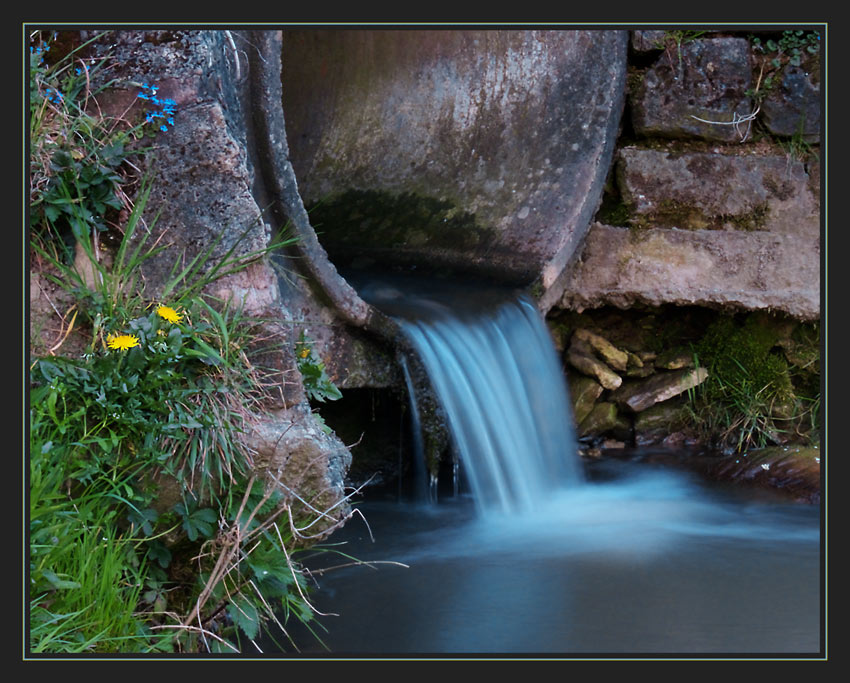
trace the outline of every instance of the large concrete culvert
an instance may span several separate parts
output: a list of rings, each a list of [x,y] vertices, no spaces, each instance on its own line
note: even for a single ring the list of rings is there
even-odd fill
[[[356,262],[437,267],[489,276],[533,288],[542,309],[547,310],[563,291],[562,275],[584,237],[598,204],[612,157],[624,101],[628,31],[607,30],[437,30],[295,29],[251,32],[252,105],[256,127],[253,143],[268,196],[295,225],[311,275],[349,322],[362,327],[378,326],[380,318],[335,271]]]

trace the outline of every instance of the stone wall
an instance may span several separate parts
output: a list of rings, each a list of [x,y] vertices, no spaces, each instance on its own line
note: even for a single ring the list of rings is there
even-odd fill
[[[622,97],[607,89],[594,100],[603,112],[605,143],[593,151],[593,165],[575,171],[598,186],[610,167],[601,205],[574,264],[560,271],[573,252],[557,257],[558,268],[543,279],[541,307],[552,316],[612,306],[683,304],[730,310],[780,311],[802,321],[818,320],[820,307],[819,55],[807,53],[797,66],[783,57],[780,70],[742,34],[633,31],[630,36],[625,112],[612,165],[608,163]],[[341,495],[350,453],[341,441],[318,430],[301,386],[290,342],[306,328],[334,380],[344,388],[401,385],[390,330],[337,273],[311,227],[298,189],[309,184],[293,172],[286,139],[298,134],[284,127],[280,55],[283,39],[277,31],[117,31],[101,47],[114,53],[119,84],[103,95],[101,106],[126,113],[138,93],[130,84],[146,80],[158,83],[161,96],[177,101],[179,124],[157,141],[157,178],[150,205],[162,211],[155,227],[172,245],[167,261],[150,263],[147,275],[152,284],[166,274],[175,250],[184,250],[189,260],[219,237],[221,254],[247,229],[243,250],[261,247],[288,220],[300,238],[295,252],[279,256],[283,277],[267,259],[220,283],[215,294],[239,299],[251,313],[269,317],[285,344],[278,359],[283,393],[256,434],[256,446],[270,472],[289,466],[288,454],[303,453],[304,462],[320,462],[312,490],[327,488],[333,498]],[[613,32],[609,72],[595,73],[621,88],[624,78],[619,69],[621,32]],[[592,211],[582,190],[580,219],[570,223],[570,234],[583,234]],[[562,204],[575,194],[556,193],[543,177],[534,195]],[[575,357],[599,355],[599,341],[588,335],[576,342]],[[628,357],[621,372],[638,371],[646,359]],[[602,381],[583,359],[571,367]],[[681,392],[701,377],[683,372]],[[521,208],[511,229],[527,224],[527,211]],[[595,47],[593,36],[581,32],[583,50]],[[552,160],[525,160],[543,169]]]
[[[820,50],[813,32],[765,34],[635,30],[631,37],[627,106],[603,204],[570,276],[559,308],[579,310],[608,305],[624,308],[635,304],[695,304],[731,310],[770,310],[783,312],[803,321],[820,318],[821,226],[820,149]]]
[[[813,35],[686,32],[637,30],[631,32],[627,105],[604,199],[572,271],[564,295],[548,316],[570,380],[577,430],[587,443],[610,446],[697,443],[692,414],[687,409],[687,394],[708,379],[707,369],[700,366],[691,349],[717,316],[755,317],[760,330],[775,337],[772,352],[793,372],[817,372],[809,361],[800,364],[792,336],[819,320],[821,303],[820,74],[819,48]],[[779,403],[763,417],[769,425],[794,409]],[[770,48],[783,40],[784,55]],[[803,46],[797,59],[793,46]]]

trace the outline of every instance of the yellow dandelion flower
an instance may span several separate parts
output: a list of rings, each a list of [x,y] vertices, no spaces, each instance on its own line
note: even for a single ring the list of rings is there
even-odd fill
[[[174,323],[178,323],[182,321],[182,316],[174,309],[170,307],[164,305],[160,305],[157,309],[157,314],[162,318],[169,322]]]
[[[107,346],[112,349],[125,350],[139,345],[139,339],[134,335],[127,335],[124,334],[120,335],[109,335],[107,338]]]

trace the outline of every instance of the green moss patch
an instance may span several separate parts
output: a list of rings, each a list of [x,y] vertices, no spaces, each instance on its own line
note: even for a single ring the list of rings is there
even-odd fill
[[[433,248],[457,250],[475,248],[491,241],[492,231],[479,225],[474,214],[457,208],[452,202],[407,192],[396,194],[381,191],[352,189],[324,200],[309,209],[310,220],[324,246],[330,250],[336,247],[354,248],[363,250],[394,248],[420,249]]]
[[[735,445],[738,449],[784,443],[789,439],[807,435],[816,440],[819,419],[820,393],[818,383],[790,363],[785,348],[804,349],[810,354],[817,353],[812,333],[806,333],[809,344],[792,345],[791,341],[794,335],[800,336],[793,323],[761,313],[752,313],[743,317],[720,317],[710,325],[695,349],[699,360],[709,369],[709,378],[701,391],[696,412],[705,425],[718,434],[725,445]]]

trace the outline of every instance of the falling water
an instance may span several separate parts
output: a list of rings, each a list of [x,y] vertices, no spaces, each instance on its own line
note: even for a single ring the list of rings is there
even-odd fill
[[[436,394],[446,414],[451,436],[476,503],[482,512],[527,512],[535,509],[555,491],[581,480],[575,445],[571,410],[564,375],[542,316],[526,295],[487,290],[461,300],[421,294],[401,297],[396,290],[376,289],[384,304],[391,302],[390,310],[420,356]]]
[[[421,501],[427,498],[433,499],[435,494],[428,482],[428,474],[426,470],[424,443],[415,388],[407,362],[402,354],[400,359],[409,399],[413,451],[414,499]]]

